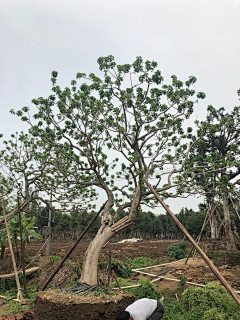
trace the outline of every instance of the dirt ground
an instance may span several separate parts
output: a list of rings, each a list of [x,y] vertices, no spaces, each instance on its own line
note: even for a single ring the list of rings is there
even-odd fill
[[[167,249],[170,243],[177,241],[175,240],[162,241],[142,241],[135,243],[108,243],[106,247],[102,251],[102,253],[107,255],[111,252],[112,257],[117,259],[124,260],[127,258],[134,258],[140,256],[150,257],[160,263],[162,258],[167,255]],[[46,249],[45,247],[39,252],[45,241],[32,241],[30,245],[26,247],[26,254],[29,263],[32,259],[38,252],[38,255],[30,267],[37,266],[43,267],[44,270],[40,274],[36,280],[35,279],[31,280],[32,282],[37,281],[38,284],[43,285],[55,267],[54,263],[58,262],[57,256],[64,257],[75,242],[76,241],[65,240],[67,241],[51,241],[50,256],[52,256],[52,262],[49,263],[49,257],[45,256]],[[51,284],[55,287],[60,287],[66,283],[73,275],[71,266],[66,262],[57,275],[56,275]],[[80,242],[71,255],[68,261],[76,262],[83,258],[90,241],[84,241]],[[12,272],[11,267],[11,262],[10,258],[5,260],[0,265],[0,274],[4,274]],[[6,314],[5,306],[1,306],[4,301],[0,299],[0,315],[2,314]]]
[[[175,240],[159,240],[157,241],[141,241],[134,243],[108,243],[102,251],[103,254],[107,254],[111,251],[114,258],[118,259],[123,260],[127,257],[130,258],[134,258],[139,256],[143,256],[148,257],[153,259],[157,259],[162,256],[167,255],[167,249],[170,244],[177,241]],[[68,240],[66,241],[52,241],[50,249],[50,255],[55,256],[64,256],[75,242]],[[71,255],[71,258],[76,257],[83,257],[89,244],[89,240],[80,242]],[[26,253],[33,256],[39,251],[44,242],[40,241],[34,241],[26,248]],[[45,256],[45,248],[43,248],[40,253]]]
[[[141,271],[152,274],[158,276],[162,276],[168,278],[180,280],[183,276],[186,281],[198,284],[204,285],[208,282],[213,281],[218,281],[216,277],[207,265],[202,258],[198,257],[194,259],[190,258],[187,264],[185,264],[185,260],[180,261],[176,263],[171,264],[167,264],[164,266],[157,267],[140,270]],[[232,267],[226,265],[222,265],[219,269],[221,273],[235,290],[240,292],[240,265]],[[181,290],[179,283],[174,281],[161,279],[160,281],[155,282],[156,285],[165,297],[170,297],[178,291],[180,292]],[[155,278],[147,275],[140,274],[136,272],[134,275],[135,280],[145,277],[149,279],[153,279]],[[187,284],[182,287],[183,290],[190,286],[192,286]]]
[[[111,252],[111,256],[117,259],[124,260],[127,258],[133,258],[143,256],[155,259],[156,263],[160,264],[164,262],[164,258],[167,254],[167,250],[168,246],[177,240],[160,240],[156,241],[141,241],[134,243],[109,243],[101,252],[107,255]],[[198,257],[194,259],[190,259],[186,266],[183,260],[173,264],[167,264],[163,266],[141,270],[155,275],[155,277],[159,276],[163,276],[168,278],[179,279],[184,276],[185,281],[193,282],[199,284],[205,284],[210,281],[217,280],[209,268],[201,258]],[[178,282],[167,280],[163,280],[155,282],[165,298],[176,296],[182,292],[188,285],[179,286]],[[235,290],[240,290],[240,265],[232,267],[226,265],[222,265],[218,268]],[[57,256],[64,257],[74,243],[74,241],[52,241],[51,244],[50,254],[53,258],[53,262],[57,262]],[[71,255],[69,261],[75,262],[83,258],[90,241],[82,241],[77,247]],[[62,269],[59,273],[59,277],[54,278],[56,288],[65,282],[64,276],[72,278],[72,270],[69,264],[65,263]],[[34,241],[27,248],[26,253],[29,257],[33,257],[38,253],[44,242],[40,241]],[[31,266],[37,265],[41,267],[49,264],[49,257],[45,257],[45,248],[43,248]],[[50,263],[50,269],[46,269],[42,275],[44,283],[54,267],[53,263]],[[140,278],[145,277],[149,279],[155,278],[150,276],[134,273],[132,279],[136,281]],[[94,315],[92,319],[111,319],[107,316],[94,318]],[[42,300],[39,305],[42,305],[38,310],[43,310]],[[0,274],[4,273],[1,267],[4,267],[0,266]],[[42,280],[38,277],[37,281]],[[102,301],[103,306],[106,302]]]

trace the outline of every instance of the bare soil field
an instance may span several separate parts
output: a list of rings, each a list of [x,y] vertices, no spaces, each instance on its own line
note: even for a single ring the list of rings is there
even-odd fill
[[[115,243],[109,242],[106,246],[102,251],[103,254],[107,254],[111,251],[113,257],[117,259],[124,260],[126,257],[131,258],[142,256],[148,257],[154,259],[158,259],[159,257],[167,255],[167,249],[170,244],[178,240],[157,240],[155,241],[141,241],[134,243],[127,243],[129,242],[121,243]],[[67,241],[51,241],[50,255],[64,256],[75,242],[76,241],[65,240]],[[80,242],[71,255],[71,259],[74,257],[83,257],[89,244],[89,240]],[[27,247],[26,252],[27,254],[33,256],[39,251],[44,242],[42,241],[34,241]],[[41,255],[45,255],[45,247],[41,251]]]
[[[155,277],[161,276],[178,280],[183,278],[187,281],[203,285],[210,281],[216,281],[215,277],[209,268],[199,256],[194,259],[190,259],[187,266],[184,260],[173,264],[168,264],[162,266],[144,269],[143,272],[153,274],[154,276],[145,275],[137,273],[133,273],[132,281],[136,281],[141,278],[146,277],[151,280]],[[116,259],[124,260],[128,258],[143,257],[148,257],[154,259],[159,264],[163,263],[164,259],[167,255],[167,250],[168,246],[177,240],[158,240],[154,241],[141,241],[133,243],[108,243],[101,253],[108,255],[111,251],[111,256]],[[181,287],[177,282],[162,279],[155,283],[165,298],[176,296],[190,285],[185,284]],[[219,269],[235,290],[240,290],[240,265],[232,266],[220,265]],[[52,241],[51,246],[50,255],[64,257],[74,243],[74,241],[66,240],[68,241]],[[80,243],[70,256],[69,261],[76,262],[83,258],[89,242],[85,240]],[[66,262],[54,280],[56,286],[66,283],[64,276],[71,277],[71,268]],[[33,241],[26,249],[26,253],[29,257],[33,257],[38,253],[44,242],[42,241]],[[38,266],[43,269],[49,262],[49,257],[45,257],[45,246],[40,252],[37,258],[31,266]],[[51,272],[56,267],[51,264],[42,274],[43,278],[39,277],[36,281],[44,282]],[[51,301],[53,309],[59,308],[58,303],[64,304],[66,297],[58,296],[58,301]],[[47,317],[47,304],[45,311],[43,301],[45,297],[43,293],[43,298],[39,303],[38,314],[40,315],[40,309]],[[64,311],[61,306],[62,314],[61,319],[68,319],[68,314],[72,305]],[[100,314],[95,318],[95,315],[88,315],[89,319],[111,319],[102,313],[100,318]],[[91,303],[99,302],[99,297],[92,297]],[[103,299],[101,303],[104,309],[106,303],[111,303]],[[3,264],[0,267],[0,274],[4,274]],[[8,273],[10,273],[9,269],[10,265],[6,265]],[[74,305],[71,311],[74,315]],[[29,318],[19,318],[20,319],[31,319]],[[78,309],[78,314],[82,313]],[[114,307],[112,312],[115,312]],[[13,317],[11,319],[17,319]]]

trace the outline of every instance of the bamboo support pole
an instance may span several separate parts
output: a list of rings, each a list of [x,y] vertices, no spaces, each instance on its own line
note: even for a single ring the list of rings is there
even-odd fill
[[[6,216],[7,220],[7,221],[14,217],[16,214],[17,216],[18,211],[18,207],[17,209],[15,209]],[[25,201],[25,202],[21,204],[20,209],[21,211],[24,210],[27,205],[28,205],[30,201]],[[4,219],[1,215],[0,218],[0,227],[1,227],[3,223],[4,225]]]
[[[147,276],[154,277],[154,278],[158,277],[158,275],[145,272],[141,271],[138,271],[138,270],[134,272],[139,273]]]
[[[109,239],[102,248],[103,250],[105,248],[110,241],[112,239]]]
[[[185,228],[170,209],[163,201],[152,187],[146,179],[145,182],[148,187],[154,195],[156,198],[161,204],[178,226],[180,229],[186,236],[191,243],[202,257],[206,263],[215,275],[220,281],[222,284],[232,296],[239,306],[240,306],[240,301],[237,295],[234,291],[230,284],[228,282],[221,274],[217,268],[207,256],[205,253],[194,240]]]
[[[165,277],[164,276],[160,276],[157,278],[152,280],[151,282],[156,282],[160,280],[164,280],[175,281],[179,282],[182,281],[177,279]],[[197,286],[201,287],[205,287],[206,285],[194,283],[192,282],[186,281],[186,284]],[[236,290],[234,290],[234,292],[239,294],[240,292],[240,291]]]
[[[210,220],[217,207],[217,205],[216,203],[213,209],[211,207],[211,211],[210,213],[207,221],[205,221],[203,227],[202,225],[202,229],[198,237],[197,242],[198,243],[200,242],[202,235],[203,232],[206,226]],[[194,251],[193,254],[193,258],[195,258],[196,254],[196,248],[195,250],[193,246],[191,252]],[[187,264],[188,258],[186,262],[185,264]],[[190,252],[189,255],[190,257]]]
[[[125,216],[125,217],[114,223],[111,228],[112,228],[113,231],[114,229],[115,228],[119,225],[123,224],[129,219],[128,216]]]
[[[33,267],[25,270],[26,275],[29,274],[33,273],[39,270],[41,268],[39,267]],[[0,275],[0,279],[6,279],[11,278],[15,276],[15,273],[10,273],[12,274],[2,274]],[[18,275],[20,272],[22,271],[18,271]]]
[[[204,230],[212,215],[212,211],[210,215],[209,214],[207,220],[205,217],[205,220],[200,232],[196,240],[197,243],[199,243],[201,238],[202,233]],[[191,255],[194,250],[194,249],[193,245],[192,247],[185,262],[186,265]]]
[[[139,284],[130,286],[123,287],[122,286],[120,290],[121,290],[124,289],[122,290],[127,289],[134,288],[142,286],[140,285],[142,284]],[[110,288],[113,290],[119,290],[119,288]]]
[[[115,223],[111,226],[111,229],[112,231],[117,233],[117,232],[121,231],[121,230],[126,228],[126,227],[131,225],[132,223],[132,221],[128,218],[130,217],[124,217],[124,218]]]
[[[162,276],[160,276],[157,278],[152,280],[152,282],[156,282],[160,280],[167,280],[172,281],[179,282],[182,280],[171,278],[166,277]],[[202,287],[205,287],[205,285],[194,283],[186,281],[185,283],[191,285]]]
[[[23,236],[22,223],[22,219],[20,207],[20,199],[18,195],[18,206],[19,220],[20,234],[21,252],[22,271],[23,273],[23,283],[24,291],[27,292],[27,286],[25,270],[25,254]]]
[[[153,277],[154,279],[153,279],[150,281],[154,283],[160,280],[165,280],[177,282],[179,282],[182,280],[167,277],[156,275],[148,273],[143,272],[135,269],[134,271],[138,273]],[[205,287],[205,285],[201,284],[194,283],[192,282],[186,281],[186,284],[202,287]],[[141,286],[141,284],[137,284],[135,285],[134,285],[122,287],[119,288],[124,289],[128,289],[137,287]],[[240,291],[238,291],[234,290],[235,293],[240,293]],[[116,290],[118,290],[118,288],[113,288],[111,289]]]
[[[157,275],[146,273],[139,271],[137,271],[135,272],[139,273],[149,276],[156,278],[150,281],[152,282],[156,282],[160,280],[167,280],[172,281],[179,282],[182,280],[166,277]],[[193,285],[201,287],[205,287],[205,285],[201,284],[194,283],[192,282],[186,281],[187,284],[192,285]],[[235,293],[240,293],[240,291],[238,291],[234,290]],[[131,288],[129,287],[123,287],[123,288],[127,289],[125,288]]]
[[[7,235],[9,248],[12,260],[13,267],[15,276],[16,283],[18,291],[17,297],[20,302],[23,298],[20,283],[18,275],[18,271],[16,265],[16,263],[13,250],[12,244],[10,236],[10,234],[7,222],[6,215],[5,207],[3,201],[3,199],[1,199],[3,212],[4,220],[6,228]]]
[[[128,222],[123,225],[118,226],[116,229],[112,229],[112,232],[113,230],[116,234],[117,233],[123,230],[132,225],[132,222]]]
[[[61,261],[60,263],[53,272],[42,287],[41,290],[43,291],[45,290],[47,286],[51,281],[60,269],[64,263],[76,247],[80,241],[87,232],[91,226],[98,217],[102,211],[106,203],[106,201],[101,207],[99,210],[92,219],[88,225],[80,236],[75,243],[70,249],[65,256]]]
[[[181,259],[176,261],[174,261],[167,263],[157,265],[145,267],[142,268],[132,269],[132,271],[136,271],[140,270],[149,269],[157,267],[161,267],[162,265],[162,267],[168,265],[177,263],[181,261],[186,260],[186,258]]]

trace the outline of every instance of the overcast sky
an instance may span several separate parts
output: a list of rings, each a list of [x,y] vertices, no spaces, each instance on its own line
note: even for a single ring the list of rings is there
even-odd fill
[[[65,86],[74,78],[77,72],[97,72],[97,57],[111,54],[115,56],[118,63],[130,63],[139,55],[146,59],[157,61],[167,83],[172,74],[176,74],[181,80],[186,80],[188,76],[194,75],[199,79],[195,87],[197,91],[204,91],[207,97],[195,111],[194,118],[203,119],[206,114],[206,105],[211,104],[218,108],[223,107],[230,111],[232,107],[240,104],[236,92],[240,87],[240,0],[120,0],[84,0],[38,0],[2,0],[0,6],[0,35],[1,39],[0,62],[0,131],[6,139],[14,132],[24,128],[19,119],[9,114],[10,109],[19,109],[24,105],[30,106],[31,99],[40,96],[46,97],[50,92],[50,74],[53,69],[58,71],[61,84]],[[167,201],[176,213],[183,206],[197,208],[198,199]]]

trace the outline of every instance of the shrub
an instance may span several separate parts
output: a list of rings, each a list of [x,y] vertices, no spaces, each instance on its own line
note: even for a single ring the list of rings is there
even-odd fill
[[[165,300],[164,305],[165,311],[164,320],[222,320],[240,320],[240,312],[239,307],[233,299],[228,293],[224,287],[214,282],[212,282],[207,284],[205,288],[201,288],[193,287],[186,289],[182,295],[179,301],[173,301]]]
[[[159,291],[157,290],[156,285],[149,280],[147,279],[142,279],[137,283],[141,284],[141,286],[134,288],[131,289],[132,294],[134,295],[136,299],[146,298],[155,299],[160,299],[161,295]]]
[[[217,308],[213,308],[205,312],[203,317],[202,320],[224,320],[226,319],[223,314],[218,312]]]
[[[127,278],[131,277],[132,272],[130,266],[125,262],[121,261],[117,259],[112,258],[111,261],[111,270],[115,270],[113,271],[117,274],[116,275],[122,278]],[[104,255],[102,255],[100,261],[99,260],[99,265],[100,269],[104,269],[102,268],[108,269],[109,267],[109,258]]]
[[[170,257],[174,257],[176,259],[182,259],[186,257],[186,253],[187,243],[185,242],[177,242],[179,243],[174,243],[168,246],[168,254]]]
[[[186,289],[182,295],[182,305],[185,312],[188,312],[194,315],[196,319],[213,320],[231,319],[234,320],[240,319],[240,312],[239,307],[224,287],[214,282],[208,283],[204,289],[200,288],[190,288]]]
[[[159,291],[157,290],[156,285],[149,280],[147,279],[140,279],[137,284],[140,284],[141,286],[133,288],[126,289],[126,290],[134,295],[136,299],[146,298],[155,299],[160,299],[161,295]],[[121,287],[135,285],[136,283],[131,282],[127,280],[120,278],[118,278],[119,283]],[[112,286],[114,287],[118,287],[117,286],[116,282],[113,282]]]
[[[144,268],[144,267],[156,265],[157,263],[157,261],[146,257],[137,257],[130,261],[129,259],[129,262],[132,269]]]
[[[132,273],[131,269],[128,264],[122,261],[116,259],[112,259],[111,262],[111,269],[114,270],[115,273],[122,278],[128,278],[130,277]]]

